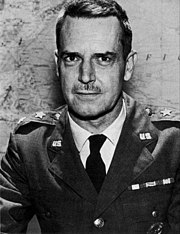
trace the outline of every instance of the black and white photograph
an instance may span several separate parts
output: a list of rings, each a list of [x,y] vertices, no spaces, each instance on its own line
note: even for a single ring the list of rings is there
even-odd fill
[[[33,234],[180,234],[180,0],[30,0],[0,0],[0,234]]]

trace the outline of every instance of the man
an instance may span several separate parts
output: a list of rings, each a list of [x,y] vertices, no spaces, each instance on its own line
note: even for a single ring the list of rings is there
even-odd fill
[[[56,111],[46,113],[40,112],[21,121],[11,136],[7,152],[2,161],[2,233],[22,233],[26,231],[27,225],[32,216],[36,213],[42,233],[104,233],[108,234],[127,233],[180,233],[180,143],[179,139],[180,131],[174,127],[160,131],[151,122],[148,115],[139,104],[122,91],[124,80],[128,80],[131,76],[136,59],[136,53],[131,50],[131,44],[132,34],[126,13],[116,2],[107,0],[72,0],[64,5],[60,11],[56,27],[57,50],[56,54],[57,68],[61,81],[63,93],[67,104]]]

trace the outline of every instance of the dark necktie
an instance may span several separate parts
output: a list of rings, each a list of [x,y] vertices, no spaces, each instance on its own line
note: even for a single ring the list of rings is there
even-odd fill
[[[90,154],[87,159],[86,164],[86,171],[88,174],[92,182],[98,193],[99,193],[100,190],[103,182],[106,175],[105,165],[102,159],[100,154],[100,150],[102,146],[106,139],[107,138],[103,135],[93,135],[89,137],[90,145]]]

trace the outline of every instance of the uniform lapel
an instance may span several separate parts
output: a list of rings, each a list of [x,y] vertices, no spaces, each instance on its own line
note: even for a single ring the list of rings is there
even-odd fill
[[[146,145],[152,145],[157,142],[157,135],[151,134],[153,137],[147,141],[146,140],[142,142],[138,136],[138,131],[134,126],[134,122],[136,122],[134,114],[134,103],[126,103],[127,109],[127,117],[123,127],[122,131],[112,162],[108,173],[105,180],[98,198],[97,208],[96,210],[95,217],[97,217],[117,198],[122,192],[126,190],[129,185],[139,176],[153,163],[154,159],[150,152],[146,147]],[[141,133],[141,128],[139,130]],[[126,100],[126,102],[130,100]]]
[[[80,159],[80,157],[74,142],[71,132],[69,123],[66,117],[66,121],[65,128],[63,134],[60,134],[61,130],[60,131],[58,124],[56,127],[48,143],[48,151],[49,157],[54,158],[51,163],[49,167],[50,172],[58,177],[80,196],[92,203],[95,204],[96,202],[97,194],[86,172],[85,171]],[[53,146],[53,142],[57,142],[60,138],[61,140],[61,147],[55,147]]]

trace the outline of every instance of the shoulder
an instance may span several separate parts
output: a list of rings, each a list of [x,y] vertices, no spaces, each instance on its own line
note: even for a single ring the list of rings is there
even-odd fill
[[[142,111],[144,116],[145,116],[143,128],[140,121],[140,125],[145,132],[143,136],[142,132],[140,135],[141,136],[141,140],[147,142],[147,146],[150,142],[155,142],[156,146],[156,150],[160,152],[163,150],[164,154],[165,155],[169,154],[174,160],[176,157],[178,164],[180,159],[179,157],[180,155],[180,111],[174,108],[149,106],[147,107],[143,106],[143,110]]]
[[[23,132],[24,131],[31,131],[42,126],[47,126],[52,127],[56,125],[58,121],[64,121],[64,115],[65,115],[67,111],[67,107],[68,106],[64,105],[55,110],[51,111],[39,111],[29,115],[25,117],[20,118],[16,125],[14,129],[14,134]]]
[[[125,93],[123,93],[126,106],[126,110],[128,122],[131,123],[133,130],[134,133],[140,136],[143,140],[146,139],[145,133],[146,134],[147,132],[150,139],[149,134],[152,136],[154,135],[158,137],[158,135],[165,131],[169,136],[173,131],[173,135],[175,132],[175,135],[179,134],[180,128],[180,110],[173,108],[163,106],[159,106],[144,104],[142,104],[135,100]]]
[[[150,118],[151,123],[158,129],[160,133],[159,137],[159,141],[165,145],[169,146],[167,147],[171,146],[171,148],[177,147],[177,151],[179,152],[180,148],[180,111],[174,108],[162,107],[150,106],[152,107],[147,107],[145,108]]]
[[[150,106],[146,106],[145,109],[147,113],[150,118],[151,121],[158,129],[162,130],[171,128],[175,128],[180,129],[180,110],[173,108],[164,107]]]

